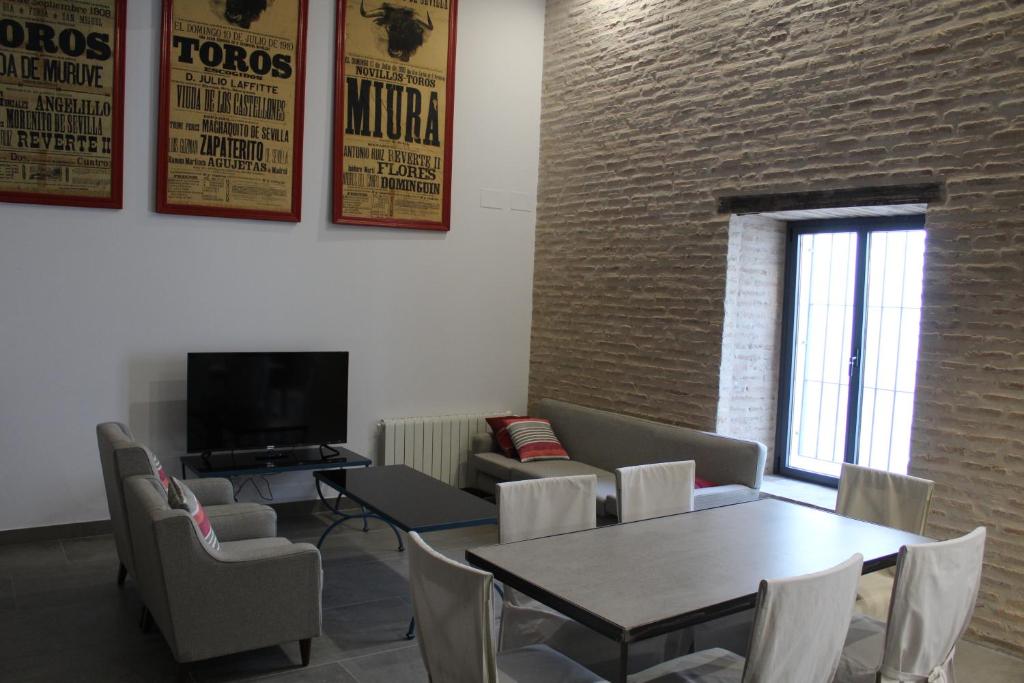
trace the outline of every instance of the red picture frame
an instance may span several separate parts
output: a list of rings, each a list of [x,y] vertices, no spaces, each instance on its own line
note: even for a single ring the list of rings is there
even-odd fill
[[[123,209],[124,106],[126,34],[126,12],[127,0],[114,0],[115,11],[114,52],[113,60],[115,69],[111,137],[111,192],[109,197],[88,197],[53,193],[17,192],[0,190],[0,202],[35,204],[91,208]]]
[[[454,98],[458,0],[450,0],[448,27],[448,48],[446,70],[444,129],[442,219],[438,222],[392,219],[379,219],[347,215],[343,203],[344,175],[341,170],[345,135],[345,113],[344,104],[345,68],[344,64],[345,48],[346,0],[336,0],[336,37],[332,180],[332,223],[359,226],[400,228],[439,231],[449,231],[451,222],[451,188],[454,109]]]
[[[171,79],[170,72],[170,50],[174,0],[163,0],[161,43],[157,160],[157,186],[156,209],[159,213],[196,216],[292,222],[301,222],[303,145],[308,7],[308,0],[296,0],[299,4],[295,64],[295,100],[292,143],[292,203],[289,211],[280,212],[257,209],[228,208],[167,202],[168,158],[168,145],[170,134],[170,120],[169,103]]]

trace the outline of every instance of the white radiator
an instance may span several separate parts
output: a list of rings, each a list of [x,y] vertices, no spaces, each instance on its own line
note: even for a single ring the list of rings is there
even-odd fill
[[[484,418],[499,415],[509,415],[510,411],[499,411],[476,415],[457,415],[430,417],[382,419],[379,423],[383,445],[383,461],[385,465],[404,464],[456,487],[466,487],[466,465],[473,435],[489,431]]]

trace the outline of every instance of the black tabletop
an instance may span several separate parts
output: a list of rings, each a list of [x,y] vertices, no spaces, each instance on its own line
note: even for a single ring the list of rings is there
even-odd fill
[[[497,509],[494,504],[431,477],[405,465],[393,465],[362,469],[318,471],[314,475],[317,479],[385,518],[404,531],[424,532],[497,523]]]
[[[271,459],[266,452],[220,453],[204,456],[196,455],[186,456],[181,459],[182,469],[186,468],[199,477],[230,476],[260,474],[271,472],[278,472],[316,470],[335,468],[369,467],[372,461],[345,448],[334,448],[340,453],[327,459],[322,459],[317,449],[305,449],[276,454]]]

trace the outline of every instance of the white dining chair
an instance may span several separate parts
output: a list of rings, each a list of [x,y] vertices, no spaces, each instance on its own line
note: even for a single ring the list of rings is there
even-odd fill
[[[856,465],[843,463],[835,512],[843,516],[919,534],[924,532],[935,484],[930,480],[887,472]],[[883,622],[887,617],[895,570],[890,568],[864,575],[860,581],[855,611]]]
[[[578,475],[498,483],[496,498],[499,522],[499,542],[503,544],[596,528],[596,475]],[[549,607],[506,586],[500,624],[499,651],[518,648],[537,643],[543,643],[594,670],[612,676],[617,670],[620,653],[618,644]],[[630,660],[634,669],[642,668],[689,651],[692,638],[688,630],[642,642],[633,649]]]
[[[843,563],[821,572],[797,577],[762,581],[759,588],[748,657],[744,658],[721,648],[700,651],[661,664],[629,677],[629,683],[826,683],[832,680],[838,666],[853,609],[857,580],[861,573],[863,557],[856,554]]]
[[[857,614],[851,624],[839,668],[834,680],[838,683],[894,683],[908,681],[926,681],[930,683],[954,683],[953,661],[956,646],[970,623],[980,584],[986,534],[985,527],[979,527],[967,535],[948,541],[902,547],[899,555],[888,623]]]
[[[693,511],[694,505],[695,461],[681,461],[616,468],[617,517],[620,523],[637,521]]]
[[[415,618],[418,625],[418,644],[430,681],[439,683],[603,683],[603,679],[572,660],[544,645],[537,645],[496,653],[492,636],[493,610],[492,599],[493,575],[451,560],[428,546],[416,532],[409,535],[410,586]]]

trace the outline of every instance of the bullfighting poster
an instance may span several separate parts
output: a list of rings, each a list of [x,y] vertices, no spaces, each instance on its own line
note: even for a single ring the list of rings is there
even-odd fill
[[[301,177],[307,0],[164,0],[159,131],[157,211],[168,213],[289,221],[301,220]]]
[[[335,88],[333,221],[337,223],[437,230],[450,229],[450,194],[456,17],[456,0],[338,0],[338,19]]]
[[[125,0],[0,0],[0,197],[2,201],[121,209],[122,197]]]

